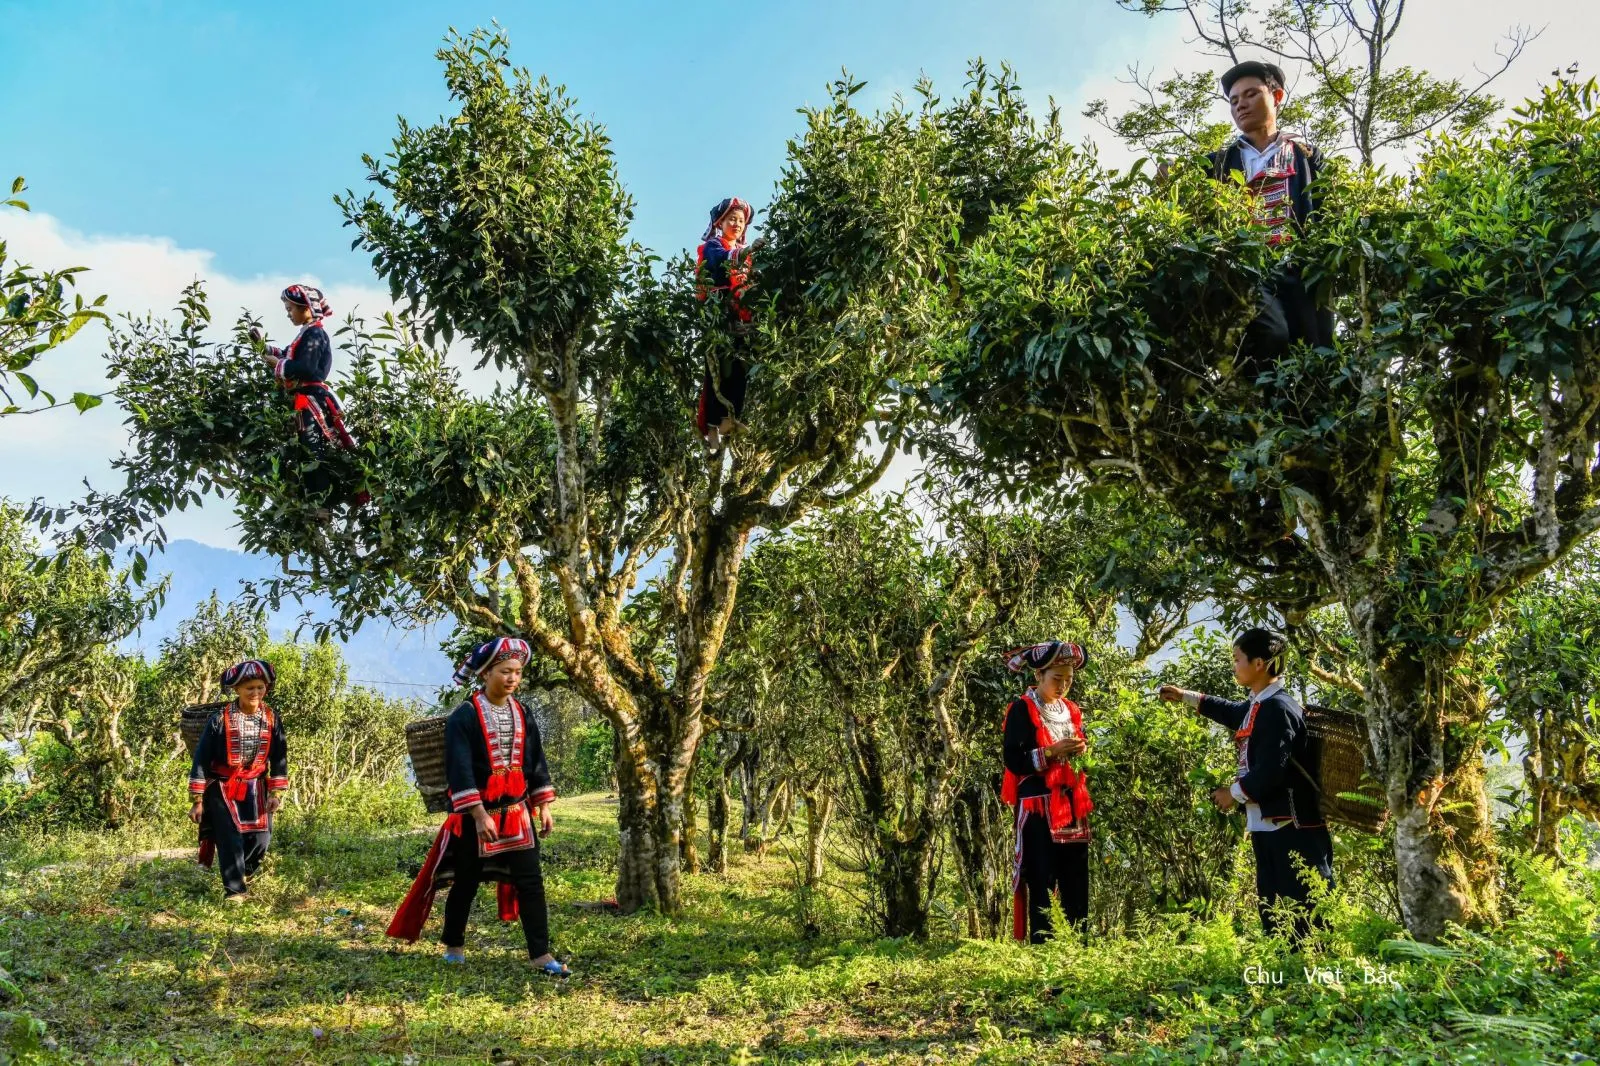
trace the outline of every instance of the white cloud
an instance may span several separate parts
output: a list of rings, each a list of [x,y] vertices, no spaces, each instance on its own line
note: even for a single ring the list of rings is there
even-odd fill
[[[1127,167],[1138,154],[1099,124],[1083,116],[1082,111],[1094,100],[1106,99],[1113,115],[1124,111],[1136,101],[1138,94],[1131,81],[1129,68],[1136,66],[1140,73],[1151,75],[1157,83],[1177,71],[1185,72],[1204,66],[1205,62],[1183,38],[1178,23],[1159,19],[1138,19],[1138,44],[1125,59],[1107,61],[1075,82],[1045,87],[1060,108],[1064,133],[1073,144],[1089,139],[1097,146],[1102,163],[1109,167]]]
[[[269,335],[281,342],[294,334],[277,295],[295,280],[323,287],[338,318],[353,310],[374,318],[392,307],[387,290],[374,284],[328,286],[315,277],[232,277],[215,268],[213,252],[180,247],[166,237],[84,235],[49,215],[9,211],[3,218],[9,258],[41,268],[89,267],[77,280],[85,296],[107,294],[107,310],[113,319],[123,314],[177,317],[173,310],[184,287],[197,279],[204,281],[215,325],[229,328],[243,309],[263,319]],[[38,496],[59,504],[81,496],[85,478],[98,489],[116,489],[122,482],[110,465],[129,443],[123,411],[111,402],[80,415],[71,406],[37,414],[0,419],[0,496],[26,501]],[[41,387],[61,400],[77,391],[100,393],[111,389],[105,366],[106,328],[93,324],[63,346],[44,355],[32,371]],[[165,524],[170,537],[192,539],[215,547],[238,548],[230,502],[209,497],[202,508],[173,514]],[[471,352],[463,346],[451,351],[466,383],[476,391],[488,391],[497,376],[492,369],[474,372]]]

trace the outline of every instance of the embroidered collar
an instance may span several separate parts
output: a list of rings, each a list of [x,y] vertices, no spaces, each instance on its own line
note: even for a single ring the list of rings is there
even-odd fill
[[[1032,702],[1041,720],[1054,735],[1057,730],[1064,727],[1075,731],[1070,705],[1065,698],[1059,699],[1053,703],[1045,703],[1035,687],[1030,686],[1025,695]]]
[[[523,767],[526,732],[521,706],[514,696],[508,697],[508,705],[511,710],[512,743],[509,758],[502,758],[498,744],[494,742],[488,718],[491,705],[482,691],[473,693],[472,700],[478,716],[490,769],[490,777],[484,792],[486,802],[494,802],[507,797],[520,798],[526,787]]]
[[[271,708],[263,703],[259,716],[261,732],[257,749],[249,767],[243,767],[243,728],[245,716],[236,700],[229,703],[224,712],[224,728],[227,750],[227,763],[234,775],[249,779],[259,777],[266,771],[273,724]]]
[[[1242,723],[1234,735],[1235,740],[1240,746],[1241,760],[1243,756],[1243,744],[1252,734],[1257,713],[1261,704],[1284,690],[1282,679],[1277,679],[1251,697],[1249,709]]]
[[[1280,692],[1284,691],[1284,686],[1282,678],[1275,680],[1252,697],[1251,702],[1258,705],[1273,697]]]

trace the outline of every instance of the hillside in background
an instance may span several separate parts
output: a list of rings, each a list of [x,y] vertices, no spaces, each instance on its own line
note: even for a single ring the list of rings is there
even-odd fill
[[[172,541],[165,552],[150,559],[152,575],[170,575],[169,593],[161,611],[124,644],[153,658],[161,646],[213,591],[225,603],[239,596],[244,582],[270,577],[278,571],[275,560],[187,540]],[[449,631],[448,622],[420,631],[401,630],[376,618],[340,647],[349,666],[351,680],[378,687],[390,695],[431,698],[429,689],[448,683],[452,665],[438,646]],[[320,597],[301,603],[287,603],[267,620],[273,638],[290,638],[307,610],[316,620],[333,616],[332,602]]]

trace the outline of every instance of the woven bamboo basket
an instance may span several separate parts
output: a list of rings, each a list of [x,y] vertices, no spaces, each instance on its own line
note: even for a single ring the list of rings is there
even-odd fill
[[[192,757],[207,724],[212,715],[227,706],[230,701],[220,701],[208,703],[185,706],[181,713],[180,727],[182,738],[188,753]]]
[[[1370,776],[1366,773],[1368,741],[1365,723],[1357,712],[1309,705],[1306,709],[1312,764],[1306,768],[1318,781],[1324,815],[1329,822],[1375,833],[1381,831],[1387,815],[1387,806]]]
[[[445,766],[445,727],[448,715],[436,715],[409,723],[405,729],[406,741],[414,780],[428,811],[438,813],[450,810],[449,791]]]

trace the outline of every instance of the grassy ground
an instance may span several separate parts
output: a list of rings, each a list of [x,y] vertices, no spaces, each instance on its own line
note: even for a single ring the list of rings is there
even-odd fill
[[[1380,949],[1390,930],[1347,914],[1323,964],[1343,970],[1333,984],[1319,985],[1231,920],[1176,920],[1135,940],[1035,948],[947,939],[917,944],[850,935],[848,920],[823,921],[824,936],[801,937],[791,864],[780,856],[740,857],[729,877],[691,876],[685,917],[620,916],[576,906],[610,896],[615,805],[596,795],[561,801],[545,860],[556,949],[577,975],[556,983],[525,966],[519,927],[498,923],[489,891],[481,894],[463,968],[438,962],[438,907],[425,939],[414,947],[387,941],[382,932],[430,838],[417,829],[434,823],[412,805],[338,821],[285,818],[252,903],[225,908],[216,876],[183,856],[124,857],[181,840],[122,837],[10,840],[0,847],[0,1057],[28,1060],[108,1063],[901,1062],[905,1063],[1158,1061],[1567,1062],[1569,1049],[1600,1047],[1600,980],[1589,958],[1505,936],[1469,940],[1438,952]],[[1591,899],[1558,884],[1543,927],[1566,921],[1562,944],[1593,941]],[[1243,968],[1254,961],[1285,973],[1283,986],[1246,984]],[[1394,984],[1363,981],[1361,964],[1393,974]]]

